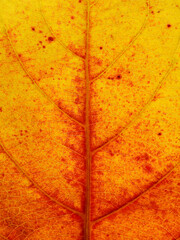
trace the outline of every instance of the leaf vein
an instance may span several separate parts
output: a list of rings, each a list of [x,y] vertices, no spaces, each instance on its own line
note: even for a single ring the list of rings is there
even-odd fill
[[[93,225],[103,220],[108,217],[120,212],[123,209],[129,206],[139,199],[139,198],[143,196],[152,189],[154,188],[164,180],[179,166],[180,162],[179,162],[170,170],[162,177],[155,183],[147,189],[139,194],[138,196],[134,198],[130,201],[127,203],[123,205],[119,208],[101,217],[100,217],[97,219],[93,221],[92,220],[92,225]]]
[[[30,74],[25,67],[23,63],[19,57],[17,53],[15,48],[14,47],[7,30],[7,27],[4,25],[6,35],[9,41],[11,48],[12,48],[15,55],[21,67],[25,73],[36,87],[47,100],[53,104],[56,109],[62,113],[72,121],[76,123],[82,127],[84,128],[84,124],[83,124],[77,120],[72,117],[58,106],[46,93],[42,90],[34,79]]]
[[[150,97],[146,103],[142,108],[134,117],[128,124],[124,127],[114,136],[110,138],[107,142],[103,144],[99,147],[95,149],[92,153],[93,156],[96,152],[97,152],[102,149],[109,144],[118,138],[121,134],[135,123],[141,116],[147,108],[152,102],[154,98],[163,84],[165,80],[166,80],[170,73],[175,62],[174,56],[179,46],[180,39],[179,37],[177,45],[173,54],[171,62],[169,67],[165,74],[160,81],[157,86],[153,93],[152,93]]]
[[[44,21],[44,22],[46,25],[49,31],[56,40],[62,47],[73,55],[79,58],[84,61],[85,61],[84,57],[83,57],[79,55],[74,52],[69,48],[61,41],[56,37],[56,35],[53,30],[50,26],[44,15],[42,11],[41,0],[38,1],[39,5],[39,11]]]
[[[99,75],[91,80],[91,83],[95,82],[97,80],[110,70],[115,63],[122,57],[131,46],[138,38],[142,33],[145,29],[150,15],[149,6],[149,0],[147,2],[147,8],[148,10],[144,21],[140,29],[139,30],[134,36],[131,40],[129,44],[123,49],[111,63],[111,64],[104,69]]]
[[[53,202],[55,202],[55,203],[69,211],[74,213],[78,215],[82,218],[83,218],[83,214],[80,212],[62,203],[55,199],[51,196],[44,190],[42,189],[38,183],[37,183],[32,179],[30,177],[26,172],[26,171],[22,169],[22,168],[16,160],[8,151],[1,140],[0,144],[3,149],[4,150],[6,154],[9,158],[15,165],[20,172],[32,183],[35,187],[49,199]]]

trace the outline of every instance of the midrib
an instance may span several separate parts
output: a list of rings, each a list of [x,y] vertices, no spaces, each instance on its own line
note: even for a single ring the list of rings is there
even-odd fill
[[[86,98],[85,117],[85,132],[86,152],[86,184],[85,203],[85,213],[84,232],[84,239],[86,240],[90,240],[91,238],[90,218],[90,213],[91,193],[91,179],[90,181],[91,175],[91,159],[90,140],[90,121],[89,117],[90,113],[90,88],[89,69],[89,31],[90,5],[89,0],[87,0],[86,15],[86,31],[85,50],[85,72],[86,92]]]

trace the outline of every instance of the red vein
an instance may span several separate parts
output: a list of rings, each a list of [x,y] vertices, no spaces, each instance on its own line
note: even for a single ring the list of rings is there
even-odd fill
[[[69,48],[61,41],[56,37],[56,35],[53,30],[50,26],[45,17],[42,11],[41,2],[41,0],[39,0],[39,10],[42,17],[44,21],[47,26],[48,29],[52,35],[56,40],[62,47],[73,55],[79,58],[84,61],[86,60],[81,56],[77,54],[74,52]]]
[[[158,84],[156,88],[146,103],[142,108],[134,117],[128,124],[119,131],[116,135],[111,138],[105,143],[103,144],[99,147],[95,149],[92,153],[93,156],[97,151],[98,151],[102,149],[109,144],[118,138],[121,134],[135,123],[141,116],[147,108],[154,98],[163,84],[165,80],[166,80],[170,73],[175,62],[174,57],[175,54],[179,46],[180,39],[179,37],[178,42],[172,57],[172,60],[168,69],[164,76]]]
[[[95,0],[90,6],[90,8],[97,4],[99,1],[100,0]]]
[[[148,12],[142,25],[140,29],[136,34],[131,40],[129,44],[123,49],[111,63],[111,64],[102,71],[98,76],[91,80],[91,83],[96,81],[97,80],[110,70],[115,63],[120,59],[131,46],[137,39],[142,33],[145,29],[147,22],[149,18],[149,0],[147,2],[147,6]]]
[[[155,183],[150,187],[141,193],[136,197],[130,201],[119,208],[101,217],[97,219],[92,222],[92,225],[101,221],[108,217],[120,212],[123,209],[134,203],[136,201],[141,197],[147,193],[149,191],[155,187],[169,176],[174,170],[176,168],[179,166],[180,162],[179,162],[169,171],[161,178]]]
[[[72,121],[76,123],[82,127],[84,128],[84,124],[83,124],[77,120],[72,117],[58,106],[46,93],[42,90],[33,78],[26,69],[23,63],[19,57],[14,47],[10,37],[7,30],[6,26],[4,25],[6,35],[12,48],[15,55],[18,61],[18,62],[25,73],[29,78],[32,82],[46,99],[52,103],[55,107],[57,109]]]
[[[65,148],[72,152],[73,152],[83,158],[84,158],[84,155],[83,155],[75,150],[74,150],[67,146],[63,144],[58,144]]]
[[[89,0],[87,0],[86,19],[86,33],[85,52],[85,68],[86,88],[86,98],[85,127],[86,148],[86,185],[85,204],[85,223],[84,228],[85,240],[90,240],[91,238],[90,216],[91,193],[91,159],[90,140],[90,117],[89,119],[90,111],[90,88],[89,69],[89,42],[90,22],[90,4]]]
[[[16,160],[8,151],[1,140],[0,144],[4,151],[10,159],[15,165],[20,172],[32,183],[35,187],[49,199],[53,202],[55,202],[55,203],[69,211],[78,215],[82,218],[84,218],[84,215],[80,212],[60,202],[55,199],[49,195],[46,191],[41,188],[39,184],[34,181],[34,180],[30,178],[28,174],[27,174],[25,170],[22,169],[22,168]]]
[[[7,240],[9,239],[4,236],[0,234],[0,237],[6,240]]]

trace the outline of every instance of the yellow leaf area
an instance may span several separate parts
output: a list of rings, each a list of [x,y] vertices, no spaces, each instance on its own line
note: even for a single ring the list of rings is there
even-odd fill
[[[180,5],[178,0],[78,0],[0,0],[0,167],[0,239],[11,240],[176,240],[180,238],[180,196],[179,135],[180,109],[179,105],[180,87],[179,77],[180,73],[178,62],[180,54],[179,40],[180,32]]]

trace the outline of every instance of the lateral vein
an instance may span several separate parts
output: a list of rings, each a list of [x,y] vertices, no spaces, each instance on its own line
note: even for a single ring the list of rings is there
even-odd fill
[[[8,39],[12,49],[13,49],[13,51],[21,67],[25,73],[29,78],[32,82],[46,99],[50,101],[54,106],[57,109],[72,121],[76,123],[82,127],[84,128],[84,124],[83,124],[77,120],[72,117],[58,106],[45,92],[41,89],[34,79],[26,69],[23,63],[19,57],[14,47],[10,37],[7,30],[6,26],[4,25],[6,35]]]
[[[60,206],[71,212],[75,213],[76,214],[82,218],[84,218],[84,215],[80,212],[60,202],[55,199],[49,195],[46,191],[42,189],[38,183],[37,183],[32,179],[30,177],[26,172],[19,164],[16,160],[9,152],[4,145],[1,139],[0,140],[0,144],[6,154],[9,158],[15,165],[20,172],[32,183],[35,187],[49,199],[53,202],[54,202]]]

